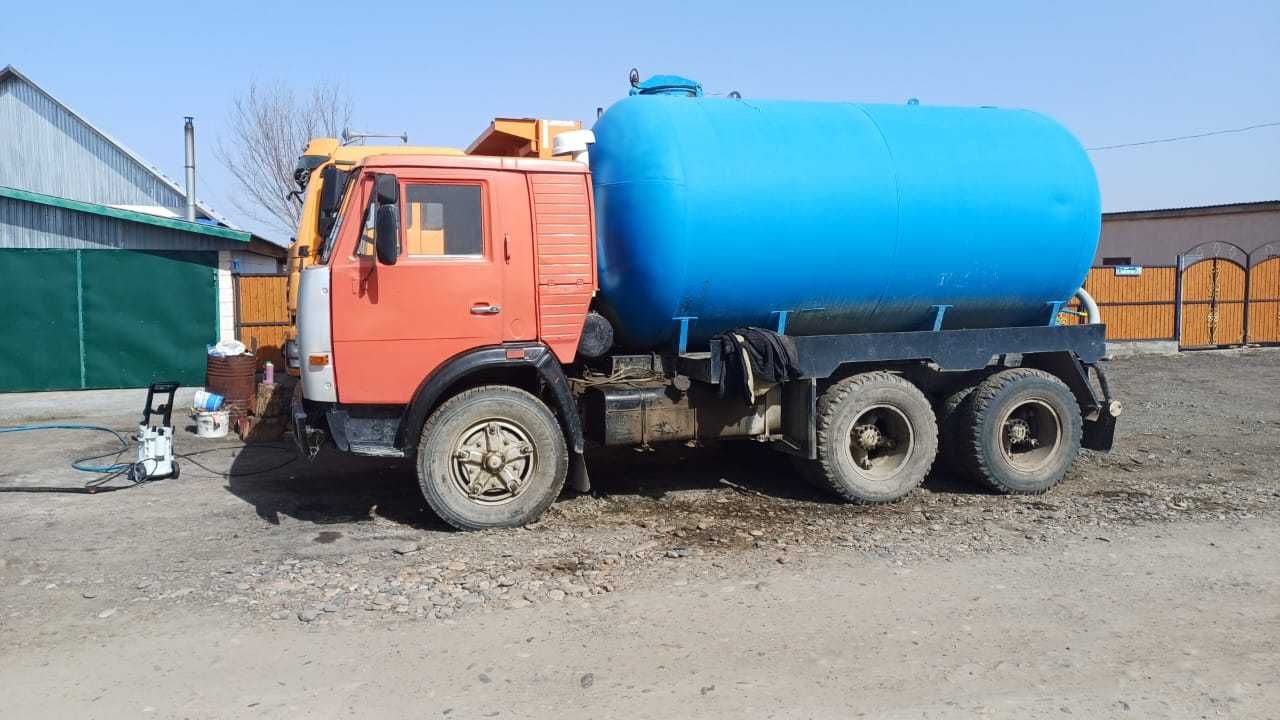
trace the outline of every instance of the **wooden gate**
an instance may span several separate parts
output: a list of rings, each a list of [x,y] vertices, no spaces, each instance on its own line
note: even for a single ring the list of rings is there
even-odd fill
[[[1244,342],[1245,292],[1246,268],[1231,260],[1220,257],[1210,257],[1188,266],[1183,272],[1181,280],[1181,323],[1180,344],[1181,348],[1201,348],[1240,344]]]
[[[1253,265],[1249,270],[1248,315],[1248,342],[1253,343],[1280,343],[1280,256],[1275,256]]]
[[[269,360],[276,366],[278,372],[285,372],[283,348],[289,326],[287,304],[287,274],[265,275],[234,275],[236,302],[236,337],[255,352],[259,363]]]

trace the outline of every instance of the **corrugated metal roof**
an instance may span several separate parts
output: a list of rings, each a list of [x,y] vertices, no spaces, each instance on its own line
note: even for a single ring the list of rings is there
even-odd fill
[[[1196,206],[1192,206],[1107,212],[1102,214],[1103,220],[1122,220],[1167,217],[1276,211],[1280,211],[1280,199],[1263,201]]]
[[[11,65],[0,68],[0,83],[12,78],[29,86],[132,160],[158,181],[185,199],[185,190],[156,167],[131,150],[63,102],[59,100]],[[198,210],[228,228],[239,230],[238,226],[197,198],[195,204]]]
[[[209,236],[246,243],[250,241],[251,235],[247,232],[171,218],[104,205],[83,202],[0,186],[0,197],[79,212],[87,213],[189,233]]]
[[[114,217],[0,196],[0,254],[15,250],[139,250],[148,251],[201,250],[255,252],[255,242],[247,243],[200,233],[193,233],[145,223],[132,222]]]

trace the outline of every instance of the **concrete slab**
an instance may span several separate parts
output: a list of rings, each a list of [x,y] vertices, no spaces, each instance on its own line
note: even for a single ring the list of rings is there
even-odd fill
[[[1108,342],[1106,352],[1109,359],[1147,355],[1176,355],[1179,351],[1179,345],[1177,341],[1122,341],[1120,342]]]
[[[0,394],[0,425],[10,425],[68,420],[118,420],[133,418],[130,422],[135,423],[140,419],[146,396],[146,388],[134,389],[60,391]],[[185,417],[187,409],[191,407],[194,395],[201,387],[183,387],[178,390],[175,399],[174,418]]]

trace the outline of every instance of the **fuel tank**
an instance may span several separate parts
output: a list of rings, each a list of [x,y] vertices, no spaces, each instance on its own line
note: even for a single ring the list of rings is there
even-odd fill
[[[691,348],[724,330],[746,324],[783,330],[793,335],[934,329],[940,313],[945,329],[1050,324],[1056,303],[1067,301],[1081,284],[1094,256],[1100,229],[1100,198],[1094,169],[1082,146],[1066,129],[1046,116],[1027,110],[779,101],[707,97],[697,94],[637,94],[615,103],[597,122],[589,160],[594,178],[600,289],[599,308],[614,324],[620,349],[639,351],[675,348],[683,319]]]

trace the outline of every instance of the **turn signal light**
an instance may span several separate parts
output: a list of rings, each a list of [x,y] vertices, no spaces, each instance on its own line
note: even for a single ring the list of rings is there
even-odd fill
[[[317,366],[325,366],[329,364],[330,359],[327,354],[314,354],[309,356],[308,361],[310,365]]]

